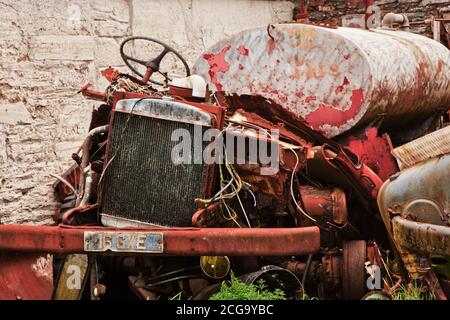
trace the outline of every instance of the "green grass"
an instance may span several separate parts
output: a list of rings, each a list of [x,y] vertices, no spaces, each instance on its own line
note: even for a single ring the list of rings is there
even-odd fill
[[[262,279],[255,285],[253,284],[246,284],[236,277],[231,272],[231,281],[229,286],[226,282],[222,283],[220,291],[212,295],[208,300],[286,300],[285,294],[281,289],[277,289],[272,292],[266,289],[267,287]]]
[[[405,285],[401,285],[391,293],[392,300],[431,300],[434,298],[433,297],[432,293],[428,292],[422,292],[421,288],[416,282],[412,282]]]

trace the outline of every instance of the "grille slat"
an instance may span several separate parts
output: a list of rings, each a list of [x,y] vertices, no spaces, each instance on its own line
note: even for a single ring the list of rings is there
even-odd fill
[[[114,159],[105,172],[102,199],[102,213],[114,216],[162,226],[191,226],[191,216],[197,210],[193,199],[204,197],[203,190],[204,173],[207,168],[205,164],[173,164],[171,157],[172,148],[180,142],[171,140],[171,135],[174,130],[182,128],[188,130],[192,138],[194,134],[194,124],[179,122],[137,115],[131,116],[122,140],[122,148],[117,152],[121,139],[122,130],[130,114],[117,111],[114,115],[113,128],[111,133],[108,159],[115,155]],[[191,156],[194,150],[192,142],[191,147]],[[201,127],[203,132],[208,127]]]

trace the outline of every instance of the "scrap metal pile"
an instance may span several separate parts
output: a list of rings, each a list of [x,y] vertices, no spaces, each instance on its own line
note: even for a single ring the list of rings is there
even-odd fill
[[[387,296],[403,283],[414,280],[437,299],[449,297],[450,282],[445,277],[443,257],[449,255],[450,141],[448,111],[450,99],[450,51],[433,40],[403,31],[319,27],[307,24],[289,23],[248,30],[220,42],[202,54],[194,66],[192,76],[186,62],[173,48],[149,38],[131,37],[121,45],[122,58],[139,78],[108,68],[102,75],[111,82],[105,92],[93,91],[88,84],[79,91],[86,97],[103,102],[93,110],[89,134],[78,152],[73,154],[74,165],[55,182],[55,193],[62,204],[55,215],[55,227],[0,226],[0,251],[22,251],[31,262],[44,253],[54,253],[53,274],[42,280],[41,273],[28,276],[38,289],[23,292],[20,285],[6,290],[0,287],[0,297],[75,299],[79,298],[104,299],[112,298],[167,299],[178,295],[185,299],[206,299],[219,290],[221,283],[233,273],[247,283],[256,283],[262,278],[270,289],[282,289],[288,299],[298,299],[306,295],[323,299],[374,299],[378,295]],[[151,77],[160,70],[161,60],[172,52],[182,61],[187,77],[176,79],[165,74],[166,83],[158,83]],[[135,40],[156,42],[165,48],[155,59],[141,60],[126,54],[124,48]],[[73,264],[81,269],[81,286],[66,287]],[[0,284],[10,281],[7,271],[0,275]],[[138,71],[136,64],[146,67],[145,73]]]

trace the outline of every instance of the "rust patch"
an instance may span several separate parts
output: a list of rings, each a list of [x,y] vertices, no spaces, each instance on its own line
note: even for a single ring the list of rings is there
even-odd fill
[[[238,47],[237,50],[241,55],[247,56],[249,55],[249,51],[247,47],[246,49],[246,47],[242,45]]]

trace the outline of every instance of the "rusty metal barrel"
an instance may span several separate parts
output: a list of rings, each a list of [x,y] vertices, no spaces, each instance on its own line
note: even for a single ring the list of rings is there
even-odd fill
[[[222,91],[239,94],[260,95],[273,100],[306,120],[311,127],[322,132],[329,137],[334,137],[360,125],[379,119],[387,129],[423,121],[441,108],[448,108],[450,103],[450,51],[439,43],[429,38],[408,32],[378,29],[370,31],[352,28],[327,28],[304,24],[281,24],[244,31],[212,46],[199,58],[194,67],[194,73],[204,77],[212,91]]]

